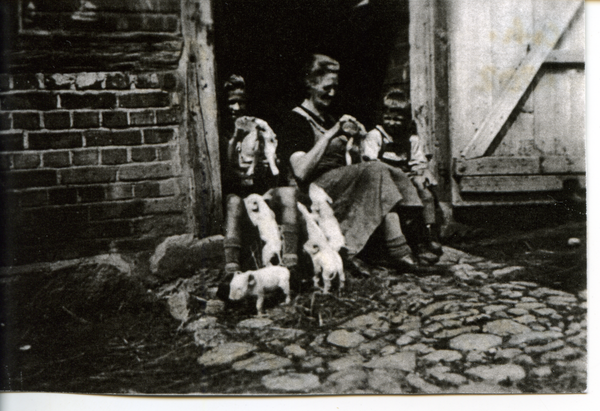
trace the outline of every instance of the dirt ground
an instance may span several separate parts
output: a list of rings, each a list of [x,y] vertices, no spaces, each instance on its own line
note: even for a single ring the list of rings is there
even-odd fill
[[[26,279],[4,278],[1,284],[3,306],[0,320],[3,344],[1,389],[12,391],[78,392],[82,393],[247,394],[272,393],[261,384],[261,376],[251,372],[234,372],[230,367],[204,368],[196,360],[209,349],[199,346],[192,333],[170,314],[166,299],[160,296],[169,285],[148,284],[132,278],[109,280],[103,288],[82,294],[80,282],[59,271],[50,278],[44,273],[33,274]],[[457,226],[444,244],[503,266],[525,267],[515,280],[577,295],[586,289],[586,225],[581,216],[548,220],[548,213],[541,222],[531,218],[521,221],[513,215],[509,220],[497,214],[497,220],[478,225],[478,229]],[[398,297],[388,291],[399,285],[417,284],[421,289],[435,294],[436,287],[457,287],[456,278],[439,276],[431,279],[397,273],[371,265],[369,277],[351,277],[343,297],[316,295],[309,291],[296,296],[293,306],[281,309],[271,300],[269,317],[280,327],[301,330],[304,334],[294,343],[306,347],[350,319],[373,312],[401,310],[417,315],[416,300],[408,296]],[[281,353],[282,345],[272,344],[253,334],[241,335],[236,323],[254,317],[255,311],[252,303],[221,307],[213,313],[221,327],[220,334],[229,339],[246,341],[264,350]],[[528,378],[513,386],[521,392],[581,392],[586,386],[584,374],[564,373],[555,378]],[[193,285],[193,296],[189,308],[192,320],[205,317],[211,287],[216,284],[219,272],[203,270],[196,273],[202,280]],[[326,362],[348,353],[342,349],[322,351],[321,356]],[[462,290],[479,290],[485,283],[461,284]],[[586,314],[584,309],[569,316],[584,322]],[[392,338],[373,335],[374,339],[393,341],[401,335],[396,332]],[[412,387],[401,385],[402,393],[422,392]]]

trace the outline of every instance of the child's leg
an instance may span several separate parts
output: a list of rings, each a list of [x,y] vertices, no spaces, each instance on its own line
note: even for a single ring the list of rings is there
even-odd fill
[[[224,243],[225,265],[225,273],[229,274],[240,270],[240,256],[242,241],[242,223],[243,217],[246,211],[243,200],[239,195],[231,194],[227,197],[226,204],[226,211],[225,234]]]

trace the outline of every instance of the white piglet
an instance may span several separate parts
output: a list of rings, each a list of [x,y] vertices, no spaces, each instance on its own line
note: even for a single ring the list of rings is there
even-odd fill
[[[310,239],[303,246],[304,250],[310,255],[312,260],[315,274],[313,280],[315,288],[319,288],[319,276],[321,276],[323,283],[323,293],[328,294],[331,287],[332,280],[337,276],[339,280],[339,290],[344,289],[345,277],[343,266],[343,262],[340,256],[336,251],[329,247],[325,247]]]
[[[345,238],[331,206],[332,200],[328,194],[320,187],[312,182],[309,186],[309,196],[312,202],[311,209],[317,223],[323,232],[330,246],[337,252],[345,246]]]
[[[256,306],[258,315],[262,315],[263,304],[266,293],[280,288],[286,296],[285,305],[291,302],[289,281],[290,273],[286,267],[280,266],[271,266],[254,271],[240,272],[236,272],[230,284],[230,289],[229,300],[240,300],[249,296],[257,296],[257,301]]]
[[[244,203],[250,220],[258,229],[260,238],[264,243],[262,251],[262,262],[263,266],[272,266],[275,257],[278,265],[281,261],[282,238],[276,221],[274,212],[269,207],[261,195],[255,194],[251,194],[244,199]]]
[[[315,288],[319,288],[319,277],[323,278],[323,292],[328,293],[331,287],[331,283],[337,274],[339,281],[339,290],[343,289],[345,281],[345,276],[343,268],[343,262],[338,252],[330,245],[321,229],[317,223],[313,214],[302,204],[298,203],[298,208],[304,218],[307,227],[308,241],[302,246],[312,259],[314,271],[314,275],[313,279]]]

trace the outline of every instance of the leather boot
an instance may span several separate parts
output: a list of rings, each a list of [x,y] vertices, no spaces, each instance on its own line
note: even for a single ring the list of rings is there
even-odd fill
[[[437,227],[432,224],[428,224],[426,227],[427,245],[429,250],[436,255],[439,256],[443,255],[443,250],[442,246],[439,242],[437,232]]]

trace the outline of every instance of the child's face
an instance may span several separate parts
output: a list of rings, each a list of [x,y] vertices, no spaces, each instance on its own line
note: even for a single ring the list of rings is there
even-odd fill
[[[406,109],[394,107],[385,107],[383,115],[383,125],[387,132],[393,135],[398,135],[403,133],[409,129],[410,119],[410,113]]]

